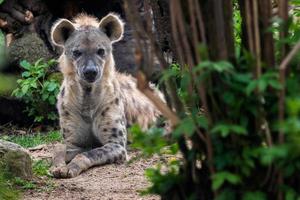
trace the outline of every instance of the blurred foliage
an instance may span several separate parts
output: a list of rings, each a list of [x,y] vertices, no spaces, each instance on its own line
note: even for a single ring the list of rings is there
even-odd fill
[[[2,163],[0,166],[0,199],[3,200],[16,200],[20,198],[20,192],[16,189],[15,188],[11,183],[10,179],[7,175],[4,167]]]
[[[51,77],[49,71],[50,67],[56,64],[56,60],[52,60],[45,62],[41,59],[32,64],[26,61],[22,61],[20,64],[25,71],[22,74],[22,79],[17,80],[18,88],[13,91],[12,95],[13,95],[25,101],[27,105],[25,112],[30,116],[34,117],[34,122],[44,122],[48,120],[52,121],[58,118],[55,107],[56,101],[56,97],[59,91],[60,86],[60,82],[55,78]]]
[[[6,50],[5,43],[5,36],[1,30],[0,28],[0,71],[4,65],[5,59],[5,48]],[[0,3],[1,5],[1,1]]]
[[[186,194],[174,191],[184,191],[188,192],[191,187],[199,187],[194,185],[188,185],[189,181],[185,179],[185,174],[182,169],[188,165],[182,163],[198,163],[196,168],[185,169],[186,173],[200,174],[204,177],[210,173],[204,166],[212,165],[215,169],[215,173],[206,180],[194,180],[202,190],[209,189],[203,193],[216,193],[217,199],[230,200],[238,199],[249,200],[263,200],[276,198],[276,190],[284,193],[284,199],[291,200],[300,199],[300,190],[298,186],[300,166],[300,85],[299,66],[300,53],[295,57],[290,64],[288,73],[286,77],[286,85],[281,85],[279,81],[279,72],[277,68],[264,68],[262,75],[258,78],[253,77],[253,58],[246,51],[243,54],[237,54],[237,62],[236,66],[227,61],[216,61],[204,60],[191,71],[185,67],[174,64],[164,72],[161,82],[171,78],[176,80],[177,93],[180,99],[185,106],[186,113],[181,115],[181,123],[173,130],[171,140],[167,140],[160,134],[153,134],[152,130],[148,133],[144,133],[136,126],[131,129],[133,136],[133,147],[141,149],[147,157],[152,154],[162,155],[160,164],[156,167],[147,170],[146,175],[153,184],[144,193],[153,193],[158,194],[165,199],[173,199],[175,193]],[[272,31],[276,42],[276,48],[277,60],[282,59],[279,50],[283,44],[294,45],[300,38],[300,21],[291,17],[288,22],[289,34],[287,38],[279,39],[279,32],[284,23],[278,19],[274,18],[273,25],[268,31]],[[200,97],[195,90],[196,86],[205,83],[211,116],[213,120],[211,125],[207,118],[201,114]],[[278,93],[283,87],[287,90],[285,103],[286,115],[283,123],[278,123]],[[213,161],[209,162],[207,158],[206,139],[195,140],[196,136],[200,135],[206,131],[210,136],[212,141]],[[241,48],[240,34],[241,28],[239,11],[234,10],[235,36],[236,44]],[[193,148],[178,152],[178,147],[185,137],[192,140]],[[285,137],[285,142],[281,144],[277,142],[279,130],[283,132]],[[176,197],[180,199],[200,199],[191,192],[188,196]],[[278,184],[278,171],[283,172],[284,184]],[[293,16],[300,16],[300,10],[293,10]],[[173,155],[174,160],[163,159],[168,154]],[[193,93],[190,93],[188,88],[193,85]],[[186,161],[177,155],[186,155]],[[164,149],[171,149],[175,147],[173,151],[164,151]],[[262,123],[262,128],[256,125]],[[163,132],[161,129],[155,132]],[[292,1],[299,4],[299,1]],[[217,80],[217,84],[213,81]]]
[[[47,133],[25,134],[27,135],[6,135],[0,136],[0,140],[1,139],[15,143],[20,145],[25,148],[34,147],[43,144],[47,144],[53,142],[60,142],[62,139],[62,135],[61,137],[60,131],[52,131],[48,133]]]
[[[236,48],[236,54],[239,54],[241,50],[241,45],[242,29],[242,20],[241,15],[237,1],[234,2],[233,19],[234,33],[234,37]]]
[[[17,85],[17,77],[15,75],[5,74],[0,73],[0,95],[9,96],[10,96],[11,92],[15,89],[16,89]]]

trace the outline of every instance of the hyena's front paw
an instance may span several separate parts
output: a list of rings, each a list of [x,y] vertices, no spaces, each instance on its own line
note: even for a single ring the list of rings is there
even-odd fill
[[[68,176],[68,171],[69,171],[67,166],[65,164],[64,166],[54,167],[53,166],[50,170],[50,173],[56,178],[67,178]]]
[[[68,178],[72,178],[78,176],[82,171],[80,167],[76,164],[71,162],[71,164],[70,162],[67,166],[68,170],[67,176]]]
[[[72,178],[78,176],[81,172],[82,171],[79,166],[74,163],[70,163],[70,164],[63,166],[58,167],[54,167],[50,169],[50,173],[56,178]]]

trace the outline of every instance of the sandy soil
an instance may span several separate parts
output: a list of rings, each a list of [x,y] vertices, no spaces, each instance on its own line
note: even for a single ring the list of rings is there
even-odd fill
[[[41,190],[43,191],[33,190],[24,192],[23,199],[28,200],[69,200],[133,200],[137,199],[154,200],[161,199],[157,196],[140,196],[138,191],[146,188],[150,184],[146,179],[144,175],[144,170],[149,167],[153,166],[157,162],[157,158],[146,159],[141,159],[128,164],[124,164],[118,165],[114,164],[95,167],[83,173],[77,177],[70,179],[53,179],[54,184],[55,186],[53,190],[49,191]],[[45,145],[29,151],[34,159],[50,159],[53,148],[53,145]],[[137,152],[129,151],[129,157],[133,157],[137,155]]]

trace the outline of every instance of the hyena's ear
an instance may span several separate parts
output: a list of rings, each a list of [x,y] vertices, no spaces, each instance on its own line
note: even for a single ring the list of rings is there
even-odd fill
[[[103,18],[101,20],[99,24],[99,28],[106,34],[111,41],[113,43],[118,41],[122,39],[124,30],[124,23],[120,18],[118,15],[110,13],[111,14],[109,14]]]
[[[73,23],[66,19],[62,19],[58,21],[53,25],[51,33],[51,38],[54,45],[58,46],[63,47],[66,41],[73,32],[75,29]]]

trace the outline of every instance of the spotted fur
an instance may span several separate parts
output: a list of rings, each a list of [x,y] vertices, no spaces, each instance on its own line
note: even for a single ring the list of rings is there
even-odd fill
[[[61,129],[65,144],[56,146],[52,171],[54,177],[73,177],[78,175],[83,171],[95,165],[102,165],[108,163],[121,163],[127,160],[127,155],[126,147],[127,141],[127,132],[126,127],[134,123],[138,123],[143,129],[146,129],[155,122],[160,113],[155,107],[137,88],[136,83],[136,79],[129,75],[119,73],[115,70],[115,66],[111,44],[118,41],[122,38],[124,24],[116,14],[109,14],[99,22],[96,18],[86,15],[81,15],[72,21],[73,22],[63,19],[54,24],[52,31],[52,37],[53,43],[64,48],[64,52],[59,59],[60,68],[64,78],[58,98],[57,107],[59,112]],[[92,84],[81,80],[76,69],[76,64],[74,60],[70,59],[69,52],[70,46],[72,38],[88,38],[90,37],[72,36],[77,30],[79,35],[83,29],[83,34],[88,34],[93,31],[97,32],[97,41],[79,41],[79,45],[88,45],[88,48],[96,43],[109,39],[110,41],[105,47],[107,54],[103,59],[102,74],[101,78]],[[113,29],[106,32],[106,25]],[[101,34],[98,34],[97,29],[100,25]],[[157,91],[158,96],[162,94]],[[104,32],[107,36],[102,36]]]

